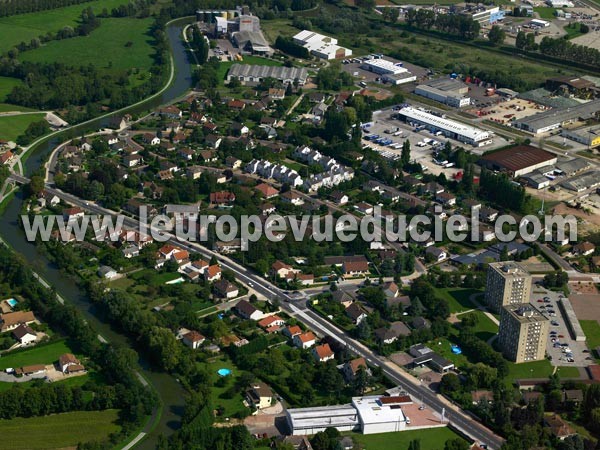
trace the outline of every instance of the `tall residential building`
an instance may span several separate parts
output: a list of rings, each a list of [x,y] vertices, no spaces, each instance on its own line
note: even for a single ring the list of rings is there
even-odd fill
[[[505,357],[510,360],[519,363],[540,360],[544,359],[549,330],[549,319],[546,317],[530,303],[523,303],[504,306],[501,314],[498,339],[500,347]]]
[[[485,302],[493,312],[500,313],[502,306],[514,304],[528,303],[531,290],[531,275],[519,264],[512,261],[491,263],[490,262],[487,274],[487,282],[485,294]]]

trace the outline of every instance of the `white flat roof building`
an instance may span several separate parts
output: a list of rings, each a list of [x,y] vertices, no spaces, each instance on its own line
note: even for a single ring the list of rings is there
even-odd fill
[[[390,61],[382,59],[371,59],[363,62],[362,67],[363,69],[371,71],[371,72],[384,75],[385,74],[401,74],[409,71],[401,65],[403,63],[394,63]]]
[[[455,138],[456,140],[478,146],[483,142],[492,139],[490,132],[461,123],[456,121],[443,118],[409,106],[401,109],[398,114],[408,122],[424,125],[431,129],[441,131],[448,136]]]
[[[337,45],[337,39],[308,30],[303,30],[295,35],[293,39],[295,43],[304,47],[312,54],[322,59],[327,59],[327,60],[346,57],[352,55],[352,50]]]
[[[324,430],[328,427],[333,427],[340,431],[360,431],[364,434],[368,434],[401,431],[406,428],[407,418],[402,409],[403,405],[412,404],[412,400],[408,395],[388,396],[377,396],[352,397],[352,404],[317,407],[290,409],[286,411],[288,424],[293,435],[310,435]]]

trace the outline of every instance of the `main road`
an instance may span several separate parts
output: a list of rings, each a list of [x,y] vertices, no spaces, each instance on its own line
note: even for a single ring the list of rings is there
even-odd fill
[[[302,322],[321,336],[330,336],[355,354],[363,357],[370,365],[381,368],[384,374],[414,397],[421,398],[428,407],[439,413],[445,411],[444,419],[475,441],[488,445],[490,449],[500,449],[503,439],[444,398],[437,395],[428,388],[385,358],[358,342],[349,335],[303,305],[294,305],[294,298],[265,279],[229,258],[210,250],[196,242],[181,241],[172,234],[153,228],[148,231],[161,232],[164,236],[164,242],[177,245],[191,252],[199,253],[208,258],[216,257],[224,269],[231,270],[239,280],[269,300],[281,299],[280,307],[286,312]],[[95,214],[117,216],[116,212],[66,193],[47,184],[46,190],[67,202]],[[123,227],[141,231],[142,224],[138,220],[122,215],[123,219]],[[27,183],[30,179],[13,173],[10,178],[21,184]]]

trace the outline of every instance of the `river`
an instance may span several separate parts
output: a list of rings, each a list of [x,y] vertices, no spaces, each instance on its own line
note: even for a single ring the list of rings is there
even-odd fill
[[[22,196],[18,192],[13,200],[8,204],[0,216],[0,236],[18,253],[24,257],[35,271],[54,287],[59,295],[79,309],[94,329],[110,342],[131,346],[128,339],[114,330],[97,317],[93,307],[75,281],[67,277],[27,240],[17,221],[23,202]],[[184,406],[184,391],[175,378],[164,373],[153,371],[141,357],[139,363],[141,373],[150,383],[156,391],[162,402],[162,415],[154,428],[145,439],[135,446],[136,449],[150,450],[155,448],[158,435],[163,434],[169,435],[179,428]],[[158,105],[170,102],[182,96],[191,86],[191,71],[184,45],[180,39],[183,19],[174,22],[166,28],[172,52],[175,70],[175,77],[169,88],[160,96],[132,109],[132,112],[141,112]],[[38,146],[29,156],[23,169],[28,176],[40,168],[51,152],[65,137],[58,136]],[[109,119],[104,118],[73,129],[80,135],[101,128]],[[151,428],[149,423],[143,431],[147,431]]]

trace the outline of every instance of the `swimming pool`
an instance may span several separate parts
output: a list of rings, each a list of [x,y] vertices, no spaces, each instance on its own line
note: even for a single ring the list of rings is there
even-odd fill
[[[227,376],[231,374],[231,370],[226,368],[222,368],[217,371],[217,372],[219,376],[223,377]]]
[[[10,306],[14,308],[18,303],[18,301],[16,299],[12,298],[8,299],[6,301]]]

